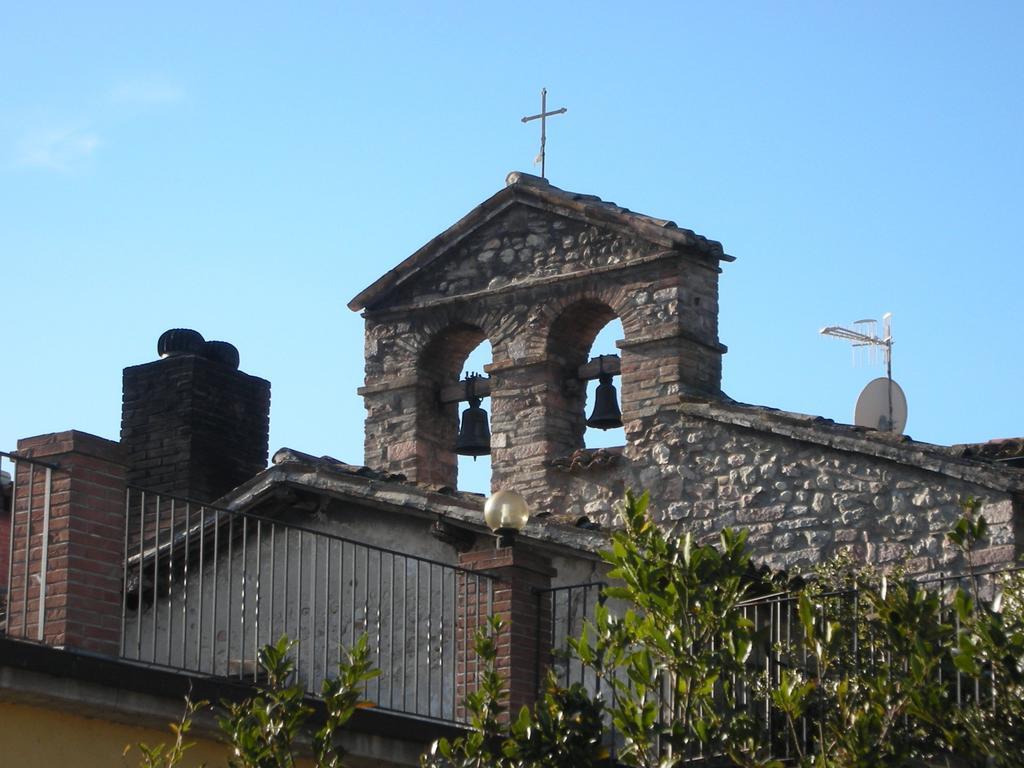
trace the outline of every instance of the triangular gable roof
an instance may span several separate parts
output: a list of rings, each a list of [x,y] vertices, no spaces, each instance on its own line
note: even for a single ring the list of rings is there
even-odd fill
[[[482,203],[357,295],[347,304],[354,312],[370,307],[408,281],[466,237],[513,204],[526,204],[590,223],[608,225],[630,231],[640,237],[663,247],[702,255],[717,261],[734,261],[733,257],[724,253],[721,243],[705,238],[670,221],[636,213],[594,196],[568,192],[552,185],[547,180],[525,173],[511,172],[506,179],[506,187]]]

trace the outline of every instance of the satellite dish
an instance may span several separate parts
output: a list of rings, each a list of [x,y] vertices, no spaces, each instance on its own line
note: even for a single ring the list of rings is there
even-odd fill
[[[866,385],[859,397],[856,404],[854,422],[857,426],[898,433],[902,433],[906,425],[908,411],[906,397],[901,387],[894,381],[886,377],[881,377],[873,380]],[[890,418],[890,392],[891,394],[891,421]]]

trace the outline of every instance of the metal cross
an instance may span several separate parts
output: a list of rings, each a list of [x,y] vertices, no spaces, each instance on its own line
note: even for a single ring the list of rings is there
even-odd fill
[[[564,107],[548,112],[546,109],[546,88],[543,88],[541,92],[542,109],[540,114],[524,117],[521,120],[524,124],[537,119],[541,119],[541,145],[540,152],[538,156],[541,164],[541,178],[545,178],[546,117],[547,117],[566,113],[567,109]]]

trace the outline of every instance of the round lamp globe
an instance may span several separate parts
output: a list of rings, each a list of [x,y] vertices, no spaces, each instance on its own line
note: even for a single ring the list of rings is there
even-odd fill
[[[489,496],[485,503],[484,514],[485,522],[492,531],[509,530],[520,531],[525,527],[530,515],[530,511],[526,501],[521,495],[513,491],[500,490]]]

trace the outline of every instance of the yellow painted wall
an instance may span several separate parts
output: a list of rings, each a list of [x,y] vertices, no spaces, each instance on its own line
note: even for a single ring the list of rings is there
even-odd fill
[[[62,768],[134,768],[139,765],[139,752],[134,749],[126,757],[122,754],[126,745],[141,742],[150,744],[171,743],[174,737],[168,730],[131,726],[22,704],[0,703],[0,765],[32,768],[39,766]],[[197,745],[186,752],[186,758],[181,765],[191,768],[205,763],[210,768],[216,768],[227,765],[228,746],[209,740],[189,739]]]

